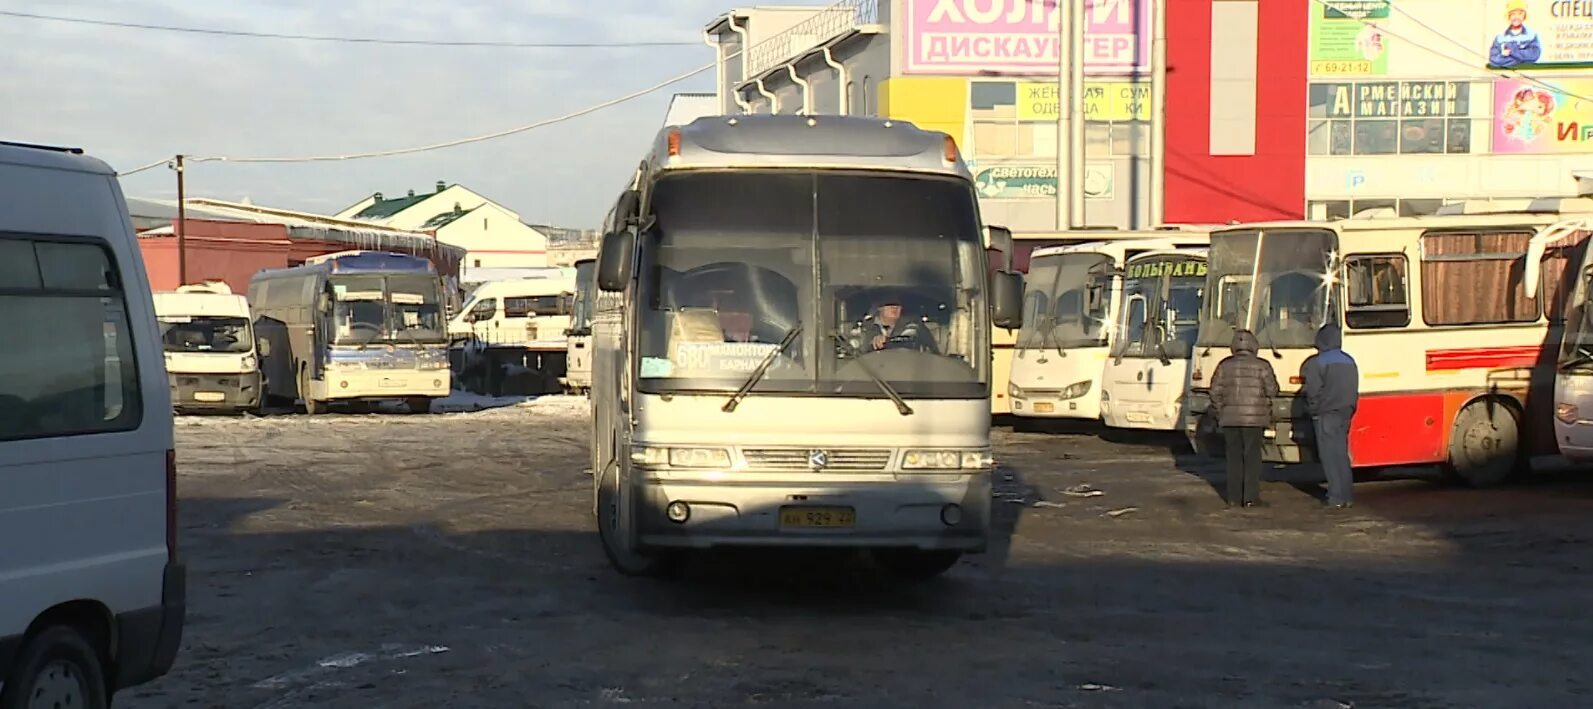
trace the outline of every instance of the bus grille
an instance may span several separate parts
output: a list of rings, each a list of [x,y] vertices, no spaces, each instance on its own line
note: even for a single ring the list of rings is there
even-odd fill
[[[742,454],[749,468],[756,470],[794,471],[815,469],[811,462],[813,451],[820,449],[745,449]],[[884,471],[888,466],[891,456],[890,449],[824,449],[827,460],[822,469],[826,471]]]

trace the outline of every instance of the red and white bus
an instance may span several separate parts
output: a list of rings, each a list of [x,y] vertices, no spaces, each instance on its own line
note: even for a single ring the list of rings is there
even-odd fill
[[[1564,326],[1563,309],[1585,243],[1586,231],[1549,228],[1593,200],[1542,200],[1518,205],[1457,204],[1434,216],[1235,225],[1212,233],[1205,297],[1188,396],[1190,407],[1183,427],[1198,451],[1215,452],[1220,446],[1209,407],[1209,378],[1228,350],[1235,329],[1249,328],[1261,343],[1261,357],[1273,365],[1281,387],[1263,450],[1266,461],[1290,463],[1314,459],[1312,427],[1300,389],[1300,366],[1313,352],[1314,333],[1326,322],[1343,325],[1343,348],[1359,363],[1361,400],[1351,427],[1351,457],[1357,470],[1438,463],[1459,480],[1478,486],[1503,482],[1526,454],[1554,454],[1553,403],[1556,359]]]

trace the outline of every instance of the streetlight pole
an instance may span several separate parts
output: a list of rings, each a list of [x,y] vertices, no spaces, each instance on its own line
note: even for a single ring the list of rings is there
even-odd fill
[[[175,225],[176,244],[178,264],[178,287],[187,284],[187,273],[185,233],[185,203],[184,156],[178,153],[175,157],[174,165],[177,181],[177,217]]]
[[[1072,0],[1055,0],[1055,14],[1057,26],[1058,66],[1056,84],[1057,111],[1056,164],[1057,191],[1056,196],[1056,231],[1063,231],[1072,227],[1074,223],[1071,194],[1077,188],[1073,182],[1070,155],[1074,128],[1072,124],[1072,101],[1073,92],[1070,62],[1074,55],[1075,34],[1073,27],[1075,20]]]
[[[1086,23],[1085,14],[1086,0],[1071,0],[1072,27],[1070,67],[1071,71],[1069,82],[1072,92],[1068,109],[1072,114],[1070,119],[1071,127],[1068,143],[1069,163],[1070,211],[1073,221],[1070,226],[1076,229],[1085,226],[1084,166],[1085,162],[1084,133],[1084,97],[1085,93],[1084,72],[1085,57],[1083,36]]]
[[[1151,57],[1152,69],[1152,114],[1150,157],[1149,221],[1153,226],[1165,223],[1165,190],[1167,166],[1166,155],[1166,97],[1167,63],[1166,47],[1167,33],[1167,0],[1154,0],[1152,4],[1153,24]]]

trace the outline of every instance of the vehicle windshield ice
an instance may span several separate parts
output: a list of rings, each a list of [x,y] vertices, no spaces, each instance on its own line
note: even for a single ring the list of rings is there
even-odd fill
[[[174,353],[247,353],[255,347],[249,321],[241,317],[195,316],[174,316],[160,316],[159,320],[165,352]]]
[[[1207,267],[1203,258],[1183,255],[1166,255],[1135,260],[1126,267],[1122,293],[1122,330],[1114,343],[1113,356],[1117,358],[1184,359],[1189,357],[1196,339]]]
[[[769,393],[904,398],[978,398],[988,394],[988,363],[973,355],[989,329],[984,295],[985,259],[973,191],[964,181],[932,176],[834,171],[700,172],[665,176],[658,181],[651,198],[655,222],[645,238],[656,240],[641,268],[638,388],[649,393],[694,391]]]
[[[1316,331],[1325,324],[1337,323],[1337,296],[1328,276],[1336,270],[1336,237],[1332,231],[1316,229],[1283,229],[1261,232],[1246,230],[1212,234],[1208,265],[1208,280],[1214,290],[1204,299],[1198,344],[1202,347],[1228,347],[1237,329],[1249,329],[1255,334],[1263,349],[1296,349],[1313,347]]]
[[[1066,349],[1107,346],[1108,342],[1108,319],[1114,262],[1109,255],[1098,253],[1080,252],[1049,255],[1033,258],[1025,282],[1024,320],[1016,342],[1017,349]]]
[[[439,281],[424,275],[393,274],[387,275],[332,276],[334,344],[344,345],[393,344],[437,344],[445,341]]]

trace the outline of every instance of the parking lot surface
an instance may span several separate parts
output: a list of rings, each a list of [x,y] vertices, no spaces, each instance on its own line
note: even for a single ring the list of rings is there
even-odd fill
[[[183,647],[171,675],[118,697],[128,707],[757,705],[895,707],[1329,707],[1572,706],[1593,704],[1586,668],[1593,659],[1593,473],[1557,473],[1504,489],[1473,491],[1414,480],[1362,484],[1353,511],[1321,510],[1308,470],[1265,485],[1266,509],[1229,512],[1220,501],[1220,465],[1190,459],[1170,440],[998,431],[997,543],[932,583],[908,584],[883,579],[862,557],[762,552],[705,555],[676,582],[629,579],[610,572],[594,531],[585,439],[589,431],[585,400],[552,397],[516,407],[467,414],[179,419],[181,550],[190,562],[190,607]]]

